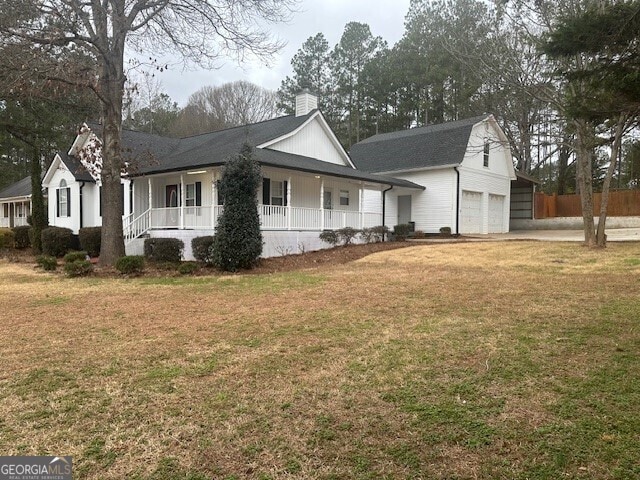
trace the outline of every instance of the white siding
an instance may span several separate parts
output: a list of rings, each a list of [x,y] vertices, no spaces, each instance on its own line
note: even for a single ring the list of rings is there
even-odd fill
[[[382,191],[379,189],[375,189],[371,187],[364,188],[363,207],[364,212],[375,213],[382,214]]]
[[[289,153],[310,157],[323,161],[336,164],[350,166],[345,159],[344,155],[340,150],[332,141],[328,133],[321,124],[321,120],[316,117],[299,131],[293,135],[273,144],[269,145],[268,148]]]
[[[386,193],[386,201],[385,224],[391,228],[397,224],[397,195],[412,195],[412,219],[415,223],[415,229],[430,233],[438,233],[441,227],[450,227],[455,233],[455,208],[456,174],[452,167],[447,169],[429,170],[394,174],[395,177],[408,180],[425,187],[425,190],[405,189],[397,187]]]
[[[49,183],[48,190],[48,209],[49,225],[59,227],[70,228],[76,235],[80,227],[80,212],[79,189],[79,183],[75,179],[71,172],[60,161],[60,165],[53,174]],[[57,193],[60,183],[63,178],[66,182],[67,186],[70,190],[71,197],[70,202],[71,209],[69,217],[57,217]]]

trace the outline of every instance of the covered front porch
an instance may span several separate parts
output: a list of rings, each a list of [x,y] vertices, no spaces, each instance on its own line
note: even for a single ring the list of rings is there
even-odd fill
[[[31,211],[31,202],[27,199],[19,199],[0,202],[0,228],[10,228],[28,225],[27,219]]]
[[[381,212],[364,210],[364,193],[365,185],[368,189],[381,187],[358,180],[273,168],[263,167],[263,181],[258,193],[258,209],[262,230],[283,231],[318,231],[348,227],[359,229],[383,224]],[[151,230],[214,230],[224,207],[224,201],[218,193],[218,184],[222,174],[220,167],[204,170],[192,171],[135,178],[133,182],[133,213],[124,220],[125,239],[131,240]]]

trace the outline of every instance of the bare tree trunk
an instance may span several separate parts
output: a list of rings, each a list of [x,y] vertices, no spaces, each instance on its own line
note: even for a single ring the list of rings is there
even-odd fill
[[[557,194],[562,195],[566,193],[566,190],[568,178],[568,164],[570,156],[570,150],[567,145],[568,139],[564,138],[562,144],[559,148],[558,155],[558,179]]]
[[[121,178],[124,166],[121,147],[122,106],[125,78],[123,70],[124,40],[112,46],[111,56],[101,64],[100,89],[104,93],[102,102],[104,121],[103,129],[102,168],[101,174],[103,207],[102,212],[102,231],[100,261],[100,265],[113,265],[117,259],[125,254],[125,250],[123,237],[122,210],[123,201],[122,197]]]
[[[597,246],[594,219],[592,176],[591,151],[590,145],[593,143],[593,133],[589,124],[582,120],[575,120],[574,124],[576,128],[576,183],[580,192],[585,242],[586,246],[593,247]]]
[[[606,247],[606,240],[605,229],[607,214],[609,195],[610,184],[616,170],[618,155],[621,145],[624,128],[626,121],[627,115],[623,113],[619,117],[616,126],[610,159],[610,163],[603,183],[601,200],[599,221],[597,229],[597,247]]]

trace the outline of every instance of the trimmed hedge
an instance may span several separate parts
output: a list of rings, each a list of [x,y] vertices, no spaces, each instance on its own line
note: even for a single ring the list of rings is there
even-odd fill
[[[65,273],[70,277],[78,277],[87,275],[93,271],[93,266],[90,261],[86,260],[76,260],[68,263],[65,263],[64,268]]]
[[[450,237],[452,233],[451,227],[447,227],[442,227],[439,229],[440,235],[440,236],[445,237]]]
[[[75,261],[79,261],[86,260],[87,255],[87,251],[71,251],[64,256],[64,259],[65,263],[70,263]]]
[[[42,237],[42,250],[43,254],[55,257],[62,257],[71,249],[72,241],[72,232],[69,228],[55,227],[48,227],[42,230],[41,239]]]
[[[184,244],[182,240],[171,238],[147,238],[144,242],[144,257],[149,260],[155,262],[167,262],[178,263],[181,261],[184,248]]]
[[[198,268],[197,264],[194,262],[182,262],[178,268],[178,272],[183,275],[189,275],[195,272]]]
[[[46,271],[51,271],[56,270],[57,266],[57,258],[46,255],[41,255],[36,258],[36,263]]]
[[[360,232],[360,231],[351,227],[345,227],[337,230],[338,239],[342,242],[344,246],[351,244],[354,239]]]
[[[79,229],[79,236],[80,248],[88,253],[90,257],[95,257],[99,256],[101,247],[101,235],[102,227],[86,227]]]
[[[14,243],[15,233],[11,229],[7,228],[0,228],[0,248],[14,248]]]
[[[334,230],[323,230],[319,235],[320,240],[333,246],[336,246],[339,242],[339,238],[338,233]]]
[[[408,224],[400,224],[395,226],[394,225],[394,230],[393,232],[396,240],[399,241],[404,241],[409,235],[411,231],[411,226]]]
[[[144,256],[123,256],[118,259],[115,264],[115,268],[122,274],[136,274],[141,272],[144,268]]]
[[[192,239],[191,243],[192,251],[194,258],[198,261],[203,263],[207,265],[213,265],[213,252],[214,236],[203,236],[201,237],[197,237]]]
[[[22,249],[31,247],[30,230],[31,232],[32,227],[27,225],[28,226],[18,226],[13,228],[14,236],[14,240],[15,248]]]

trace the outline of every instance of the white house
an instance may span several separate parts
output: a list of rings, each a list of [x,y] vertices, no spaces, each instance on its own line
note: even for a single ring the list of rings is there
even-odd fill
[[[500,233],[509,231],[510,191],[511,180],[516,180],[511,153],[507,139],[492,115],[484,115],[475,118],[373,136],[354,145],[349,153],[357,169],[392,176],[424,186],[424,190],[409,189],[393,185],[383,193],[382,202],[378,191],[366,191],[364,204],[373,209],[375,205],[380,205],[379,213],[384,206],[385,224],[392,225],[415,222],[415,229],[430,233],[437,233],[441,227],[450,227],[453,233],[468,234]]]
[[[27,218],[30,214],[31,210],[31,198],[32,194],[31,181],[31,177],[25,177],[19,181],[3,189],[0,193],[0,227],[10,228],[27,225]]]
[[[87,227],[100,226],[102,222],[100,173],[98,168],[89,161],[85,160],[77,155],[78,144],[86,145],[92,138],[92,131],[85,126],[68,153],[61,152],[56,155],[52,163],[43,177],[43,187],[47,189],[48,199],[48,213],[49,225],[68,228],[77,234],[80,228]],[[132,213],[131,182],[128,178],[122,178],[123,196],[123,219]]]
[[[185,245],[185,258],[191,258],[191,238],[213,234],[217,219],[224,207],[216,189],[225,162],[239,152],[244,142],[253,147],[264,177],[258,196],[262,234],[265,242],[263,256],[314,250],[325,247],[319,239],[319,231],[349,226],[359,228],[382,225],[381,206],[365,203],[365,191],[380,193],[389,187],[420,191],[423,187],[410,181],[370,173],[356,169],[319,110],[316,97],[305,92],[297,96],[296,114],[248,125],[180,139],[176,139],[124,130],[122,140],[129,162],[129,177],[123,180],[124,199],[123,212],[125,246],[128,254],[141,254],[145,237],[170,237],[182,239]],[[43,182],[49,192],[49,221],[51,225],[69,227],[76,233],[79,228],[101,224],[99,194],[99,173],[92,164],[83,160],[82,152],[97,145],[95,133],[86,127],[77,138],[69,152],[56,157]]]

